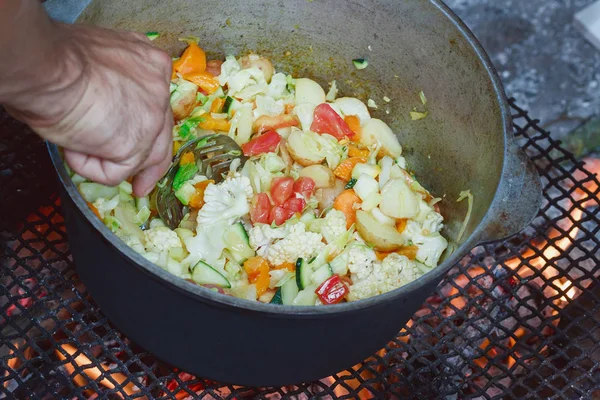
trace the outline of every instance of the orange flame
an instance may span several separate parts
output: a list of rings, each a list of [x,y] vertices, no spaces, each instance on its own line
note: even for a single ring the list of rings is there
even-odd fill
[[[72,375],[77,367],[81,367],[84,373],[89,379],[98,380],[101,376],[105,376],[98,382],[109,389],[115,389],[115,381],[119,386],[119,391],[125,393],[128,397],[138,392],[139,390],[132,381],[124,385],[123,384],[128,379],[124,374],[116,372],[109,373],[109,368],[102,363],[98,363],[99,367],[96,367],[88,357],[82,353],[76,355],[79,351],[73,346],[69,344],[63,344],[59,346],[64,350],[55,349],[56,354],[60,360],[65,360],[68,358],[63,354],[63,350],[67,354],[72,357],[69,361],[70,365],[66,362],[65,366]],[[85,381],[82,375],[78,374],[73,378],[78,384],[82,382],[85,386]],[[118,394],[124,398],[123,393]],[[110,379],[106,377],[108,375]]]

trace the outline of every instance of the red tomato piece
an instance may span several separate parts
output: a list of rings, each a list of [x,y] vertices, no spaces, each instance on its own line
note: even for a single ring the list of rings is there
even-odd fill
[[[283,206],[285,209],[295,212],[293,213],[302,212],[306,204],[305,199],[301,198],[292,197],[287,200]]]
[[[242,150],[245,156],[253,156],[275,151],[281,140],[281,136],[275,131],[269,131],[257,137],[242,145]]]
[[[339,140],[344,139],[347,137],[353,137],[355,133],[350,128],[346,122],[335,112],[331,106],[326,103],[322,103],[315,108],[314,113],[314,119],[310,129],[314,132],[322,134],[330,134]]]
[[[321,284],[315,291],[315,292],[323,304],[335,304],[341,302],[346,295],[349,291],[348,287],[341,279],[338,275],[333,275]]]
[[[300,123],[296,117],[292,115],[280,114],[282,115],[273,116],[263,115],[256,119],[256,120],[253,124],[253,131],[260,133],[267,131],[274,130],[287,127],[298,126]]]
[[[269,223],[274,223],[279,226],[286,222],[290,218],[295,214],[293,211],[286,209],[281,206],[274,206],[271,210],[269,218]]]
[[[251,204],[250,216],[251,220],[254,224],[259,223],[269,223],[269,217],[271,209],[271,204],[268,195],[265,193],[260,193],[255,195],[252,199]]]
[[[276,205],[282,205],[292,196],[293,192],[294,180],[290,177],[278,177],[273,180],[271,186],[271,197]]]
[[[315,187],[315,183],[313,179],[309,177],[300,177],[294,184],[293,188],[294,192],[301,194],[306,198],[308,198],[313,194]]]

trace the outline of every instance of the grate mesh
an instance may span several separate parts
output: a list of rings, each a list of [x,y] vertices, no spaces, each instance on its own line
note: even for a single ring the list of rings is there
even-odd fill
[[[600,320],[598,182],[592,175],[600,171],[600,161],[589,159],[585,166],[566,153],[524,111],[512,103],[516,137],[542,173],[545,197],[541,212],[532,225],[514,239],[474,249],[448,276],[402,331],[389,345],[361,364],[320,381],[279,388],[246,388],[206,381],[164,365],[116,331],[88,295],[76,276],[70,257],[54,177],[45,149],[32,133],[0,113],[0,230],[3,238],[0,293],[0,398],[42,399],[95,398],[183,399],[191,396],[202,399],[293,399],[419,398],[528,399],[532,398],[565,399],[600,398]]]

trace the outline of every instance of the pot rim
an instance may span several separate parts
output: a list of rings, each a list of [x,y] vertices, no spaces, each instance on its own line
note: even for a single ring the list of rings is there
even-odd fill
[[[234,307],[240,311],[261,314],[266,314],[278,317],[326,317],[335,314],[341,314],[372,307],[383,302],[392,302],[437,280],[459,261],[469,251],[479,243],[478,239],[482,234],[491,219],[492,206],[502,185],[502,178],[500,179],[490,206],[471,235],[445,260],[439,265],[414,281],[392,291],[366,299],[321,307],[313,306],[293,306],[265,303],[222,295],[210,290],[182,279],[173,279],[173,275],[146,259],[129,247],[95,216],[71,180],[65,168],[57,146],[48,142],[47,144],[51,159],[63,188],[86,219],[110,245],[129,261],[141,272],[198,301],[209,302],[213,306],[225,308]],[[505,175],[508,160],[507,153],[511,144],[510,135],[512,125],[510,111],[504,90],[494,66],[479,41],[459,17],[441,0],[427,0],[450,20],[474,50],[476,56],[483,66],[492,84],[501,113],[504,145],[502,172],[501,177]]]

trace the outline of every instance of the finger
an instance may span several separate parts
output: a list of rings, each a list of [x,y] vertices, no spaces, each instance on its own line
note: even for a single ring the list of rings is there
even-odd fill
[[[152,191],[158,181],[162,178],[169,167],[171,160],[166,158],[162,163],[150,167],[142,171],[136,175],[133,180],[133,189],[135,197],[145,197]]]
[[[172,115],[170,110],[167,110],[161,127],[159,133],[155,136],[153,141],[149,147],[147,156],[142,159],[146,160],[141,164],[136,172],[139,172],[147,168],[160,163],[166,158],[172,158],[173,135],[172,132],[173,130]]]
[[[152,190],[154,186],[164,175],[171,164],[173,147],[172,136],[172,124],[169,122],[171,117],[167,115],[163,128],[156,140],[149,158],[152,162],[134,177],[133,184],[135,195],[141,194],[142,197],[147,195]]]
[[[65,149],[64,154],[65,160],[72,170],[78,174],[92,181],[110,186],[115,186],[127,178],[131,172],[131,168],[125,165],[119,164],[75,151]]]

